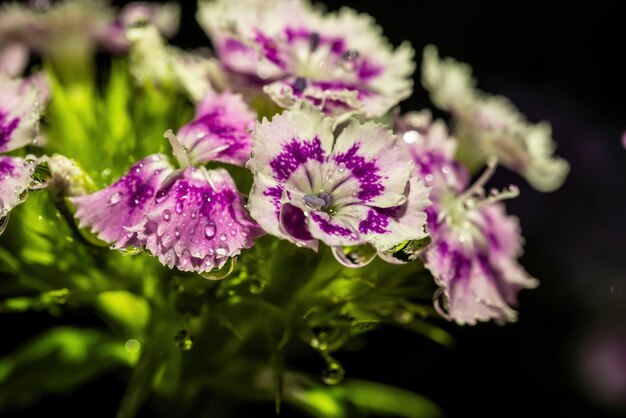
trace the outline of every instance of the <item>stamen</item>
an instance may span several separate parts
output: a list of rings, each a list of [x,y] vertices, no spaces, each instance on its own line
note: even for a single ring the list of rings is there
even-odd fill
[[[330,205],[331,198],[329,193],[322,192],[317,195],[305,195],[303,198],[305,202],[306,206],[310,207],[311,209],[320,210],[326,210]]]
[[[185,148],[180,142],[176,136],[173,132],[172,129],[168,129],[164,134],[164,138],[168,139],[171,146],[172,146],[173,152],[179,164],[183,168],[190,166],[190,162],[187,154],[187,150]]]
[[[478,208],[498,202],[518,197],[520,193],[520,191],[518,187],[514,185],[509,185],[505,190],[499,191],[492,189],[490,192],[490,196],[484,199],[477,202],[474,206],[474,208]]]
[[[493,175],[496,169],[498,161],[497,157],[492,155],[487,158],[486,164],[487,166],[485,170],[472,186],[465,191],[459,198],[464,201],[468,200],[475,196],[484,196],[484,186],[487,182]]]

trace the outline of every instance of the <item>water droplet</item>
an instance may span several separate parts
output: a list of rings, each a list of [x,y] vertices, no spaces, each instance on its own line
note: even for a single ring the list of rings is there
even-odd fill
[[[214,237],[216,232],[216,228],[214,224],[211,222],[210,224],[206,226],[204,232],[207,239],[210,239]]]
[[[141,345],[138,340],[134,339],[130,339],[125,342],[125,347],[126,351],[132,354],[138,353],[141,349]]]
[[[249,289],[250,293],[254,294],[258,294],[262,293],[265,289],[267,285],[268,284],[264,281],[259,279],[252,279],[250,280]]]
[[[352,268],[358,268],[366,266],[374,260],[377,253],[374,247],[367,245],[344,247],[337,247],[339,246],[332,247],[332,252],[336,259],[344,266]]]
[[[165,190],[159,190],[156,194],[156,195],[155,199],[156,203],[161,203],[167,196],[168,192]]]
[[[413,313],[406,309],[401,307],[398,307],[395,311],[393,315],[394,320],[400,324],[401,324],[405,325],[410,323],[413,321],[414,317]]]
[[[176,204],[175,207],[175,209],[176,213],[181,214],[183,211],[183,206],[184,208],[183,202],[179,200]]]
[[[237,234],[237,230],[233,228],[233,229],[230,230],[230,232],[232,236],[236,236]]]
[[[338,169],[339,173],[343,173],[344,172],[346,168],[346,164],[343,162],[342,162],[338,164]]]
[[[193,340],[187,330],[180,330],[174,338],[176,347],[184,351],[190,351],[193,346]]]
[[[167,209],[166,208],[163,212],[163,218],[165,221],[169,221],[171,217],[171,214],[169,210]]]
[[[122,197],[122,193],[118,192],[114,192],[110,197],[108,203],[112,206],[117,204],[121,201]]]
[[[125,248],[118,249],[123,255],[128,256],[133,256],[139,254],[143,251],[143,248],[139,247],[130,246]]]
[[[224,242],[228,239],[227,238],[226,234],[222,233],[219,238],[222,242]]]
[[[326,360],[327,364],[326,369],[322,373],[321,378],[324,383],[331,386],[336,385],[342,382],[345,376],[345,371],[342,365],[336,360],[329,356],[326,356]]]
[[[194,209],[191,213],[191,218],[194,219],[195,219],[197,215],[197,211],[195,210]]]
[[[223,244],[218,245],[215,250],[217,255],[221,256],[225,256],[228,254],[229,250],[229,248],[227,244],[223,243]]]
[[[177,227],[175,229],[175,237],[178,238],[180,237],[180,229],[181,228]]]

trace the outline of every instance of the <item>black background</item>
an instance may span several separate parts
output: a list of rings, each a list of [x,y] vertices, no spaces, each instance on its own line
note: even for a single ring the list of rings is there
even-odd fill
[[[521,261],[530,273],[542,281],[539,289],[521,292],[520,322],[502,327],[488,323],[474,327],[446,326],[457,339],[457,347],[450,351],[404,331],[385,329],[373,332],[364,351],[337,354],[349,375],[403,387],[434,399],[450,417],[526,417],[535,415],[555,417],[599,417],[626,416],[626,387],[622,386],[622,400],[606,401],[585,372],[589,366],[584,348],[601,337],[625,339],[626,327],[626,154],[620,142],[625,128],[626,68],[621,60],[625,51],[624,18],[618,6],[595,2],[576,7],[567,4],[531,2],[500,2],[496,5],[423,1],[325,1],[330,10],[345,5],[374,16],[393,45],[407,39],[415,46],[419,63],[423,46],[434,42],[442,54],[472,64],[482,90],[508,96],[533,121],[547,119],[552,123],[559,154],[569,160],[573,169],[565,186],[555,193],[543,194],[530,189],[524,180],[502,170],[494,177],[493,185],[519,184],[523,195],[507,204],[510,212],[520,218],[526,240],[526,251]],[[115,373],[70,394],[49,397],[31,411],[15,412],[15,416],[61,412],[66,416],[113,416],[123,390],[123,378]],[[195,22],[195,2],[183,1],[183,18],[180,32],[171,42],[186,48],[208,46],[208,38]],[[404,111],[431,107],[416,73],[415,95],[401,105]],[[13,334],[17,338],[30,334],[29,327],[47,326],[59,320],[20,316],[21,328]],[[257,405],[241,416],[272,416],[273,405]],[[626,376],[626,342],[613,369]],[[295,411],[285,410],[283,416],[295,416]],[[141,416],[151,416],[148,407]]]

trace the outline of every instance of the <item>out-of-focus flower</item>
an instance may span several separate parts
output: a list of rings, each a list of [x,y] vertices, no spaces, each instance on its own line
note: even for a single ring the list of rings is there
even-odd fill
[[[39,127],[39,120],[41,113],[39,93],[36,85],[27,83],[20,79],[10,79],[6,74],[0,74],[0,152],[9,152],[26,146],[35,143],[38,137]],[[0,217],[4,217],[18,204],[23,202],[36,164],[36,159],[31,157],[24,158],[3,156],[0,159]]]
[[[300,101],[307,101],[332,114],[356,111],[362,112],[368,116],[381,116],[397,103],[410,95],[412,91],[411,75],[414,69],[412,48],[406,42],[394,51],[381,34],[381,30],[370,16],[358,14],[352,10],[345,8],[336,13],[326,15],[303,0],[248,0],[235,2],[220,0],[199,2],[198,19],[209,35],[223,65],[240,82],[253,89],[263,86],[266,93],[279,105],[291,109]]]
[[[126,33],[129,28],[136,25],[150,23],[157,29],[160,34],[166,38],[172,38],[178,31],[180,23],[180,5],[174,2],[170,2],[162,4],[158,4],[142,2],[133,2],[124,6],[115,20],[100,35],[100,40],[105,47],[110,50],[116,52],[123,52],[127,51],[129,44]]]
[[[240,96],[227,92],[218,94],[210,93],[198,104],[195,119],[180,129],[177,135],[183,147],[187,149],[188,156],[192,164],[200,164],[212,161],[218,161],[243,166],[250,157],[252,142],[250,135],[256,120],[256,115],[247,105]]]
[[[130,70],[136,82],[140,84],[153,84],[159,86],[174,86],[184,91],[190,99],[197,102],[214,90],[214,87],[221,87],[223,83],[221,70],[214,59],[196,53],[186,52],[174,47],[168,46],[156,27],[148,22],[144,22],[145,24],[129,27],[126,32],[129,45]]]
[[[484,185],[495,169],[495,159],[489,159],[487,170],[472,186],[468,187],[469,175],[464,167],[453,160],[456,149],[456,141],[448,136],[445,125],[441,121],[431,122],[429,113],[409,113],[395,122],[399,133],[416,163],[417,171],[433,189],[431,195],[432,205],[427,210],[428,217],[427,228],[432,241],[423,254],[426,267],[430,270],[440,288],[436,307],[443,316],[460,324],[474,324],[478,321],[494,320],[500,323],[516,320],[516,312],[510,307],[516,303],[517,294],[520,289],[534,287],[539,283],[530,277],[517,261],[522,249],[522,240],[517,219],[506,215],[504,206],[498,201],[518,195],[518,190],[512,186],[502,193],[492,189],[485,197]]]
[[[14,77],[21,75],[28,64],[29,56],[28,48],[23,44],[19,42],[10,42],[6,44],[0,43],[0,74],[4,73],[9,76]]]
[[[66,57],[83,53],[85,49],[94,49],[100,35],[113,20],[113,11],[106,0],[63,0],[56,2],[35,2],[33,7],[17,3],[9,3],[0,7],[0,39],[20,42],[27,46],[47,55],[62,55]]]
[[[534,188],[541,191],[552,191],[561,186],[565,179],[569,170],[569,164],[561,158],[554,156],[555,148],[551,133],[550,125],[546,122],[531,125],[509,100],[503,97],[486,94],[477,89],[469,67],[450,58],[440,59],[435,46],[428,46],[424,51],[422,70],[422,81],[425,88],[429,91],[434,104],[440,108],[451,112],[454,119],[454,134],[460,142],[459,157],[473,167],[479,166],[491,155],[496,155],[501,164],[525,177]]]
[[[249,203],[250,214],[267,232],[300,245],[316,248],[319,240],[330,246],[350,246],[370,243],[382,252],[406,241],[425,238],[425,209],[428,205],[428,188],[416,178],[409,182],[415,165],[396,143],[398,139],[384,125],[371,122],[362,124],[352,119],[336,138],[333,132],[333,119],[325,117],[319,110],[305,106],[300,110],[288,111],[257,124],[253,133],[253,156],[247,164],[255,177]]]

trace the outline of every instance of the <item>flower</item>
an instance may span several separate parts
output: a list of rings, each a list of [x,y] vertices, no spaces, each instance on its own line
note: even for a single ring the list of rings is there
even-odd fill
[[[113,18],[112,10],[106,0],[64,0],[49,4],[49,2],[40,2],[32,7],[15,3],[4,4],[0,9],[0,39],[18,41],[40,52],[55,54],[60,53],[72,55],[77,53],[76,48],[80,50],[91,45],[95,45],[99,36],[107,27]]]
[[[142,2],[131,2],[123,7],[116,18],[99,36],[101,41],[105,47],[114,52],[125,52],[128,48],[129,44],[126,35],[126,30],[134,25],[141,24],[150,23],[155,26],[160,34],[167,38],[171,38],[178,32],[180,21],[180,6],[178,3],[170,2],[162,4],[158,4]]]
[[[304,105],[302,109],[288,111],[257,124],[253,133],[253,156],[246,165],[255,175],[248,206],[252,217],[270,234],[316,249],[320,240],[330,246],[351,246],[369,243],[382,252],[406,241],[424,238],[425,209],[428,205],[428,188],[416,178],[410,180],[415,166],[397,145],[397,138],[384,125],[372,122],[360,123],[352,119],[336,137],[333,132],[333,119],[324,116],[319,110]]]
[[[396,120],[396,127],[416,165],[418,172],[433,189],[431,195],[432,205],[426,210],[428,217],[427,228],[432,242],[422,254],[426,267],[430,270],[441,289],[437,293],[436,306],[441,315],[460,324],[474,324],[478,321],[494,320],[499,323],[516,320],[516,313],[511,306],[515,304],[518,291],[523,288],[533,288],[539,283],[529,276],[517,262],[522,250],[522,240],[517,219],[506,215],[504,205],[498,201],[517,196],[518,190],[513,186],[502,192],[492,189],[486,198],[483,186],[495,171],[496,158],[489,158],[486,171],[470,188],[467,169],[452,159],[456,151],[456,141],[448,136],[445,124],[441,121],[432,122],[429,112],[408,113]]]
[[[114,249],[132,253],[145,248],[163,264],[184,271],[203,273],[222,266],[244,248],[250,248],[255,238],[263,235],[263,231],[247,215],[242,198],[228,172],[223,169],[210,170],[198,165],[210,161],[220,161],[242,165],[249,157],[251,144],[249,130],[256,117],[238,96],[226,92],[221,94],[208,94],[198,106],[195,120],[180,129],[180,139],[169,130],[165,133],[181,168],[177,169],[169,163],[166,156],[158,154],[151,155],[136,163],[124,176],[108,187],[89,195],[74,197],[69,200],[77,207],[75,215],[81,228],[88,228]]]
[[[406,42],[394,51],[371,18],[343,7],[339,12],[325,15],[302,0],[278,1],[247,0],[236,2],[219,0],[199,2],[198,20],[211,38],[223,65],[241,84],[253,89],[263,86],[266,93],[279,105],[286,108],[294,108],[300,100],[310,102],[331,114],[358,111],[372,117],[381,116],[397,103],[412,94],[412,82],[410,77],[414,70],[412,48]]]
[[[424,51],[422,70],[422,81],[424,86],[430,93],[434,104],[444,110],[450,111],[454,119],[454,134],[460,141],[459,155],[473,168],[483,163],[489,155],[496,155],[501,164],[525,177],[534,188],[541,191],[553,191],[562,185],[569,170],[569,164],[561,158],[554,156],[555,146],[552,139],[550,125],[546,122],[535,124],[528,122],[509,100],[503,97],[486,94],[477,89],[469,67],[450,58],[439,59],[437,49],[433,46],[428,46]]]
[[[5,74],[0,73],[0,152],[10,152],[36,142],[39,130],[39,120],[41,113],[40,100],[37,85],[21,79],[11,79]],[[36,164],[36,159],[30,155],[26,158],[3,156],[0,159],[0,217],[4,217],[17,205],[23,202]]]

